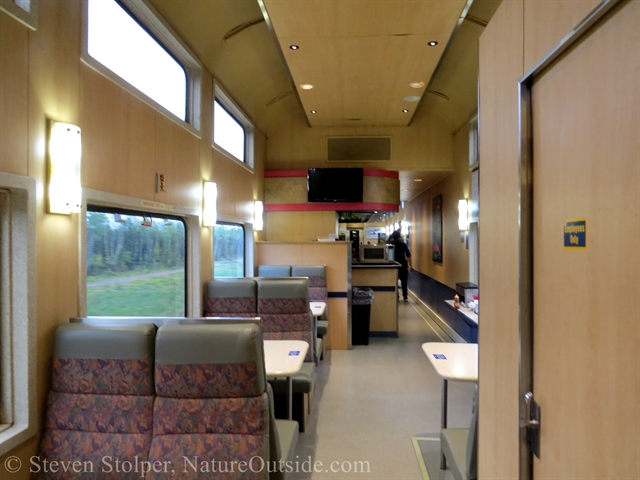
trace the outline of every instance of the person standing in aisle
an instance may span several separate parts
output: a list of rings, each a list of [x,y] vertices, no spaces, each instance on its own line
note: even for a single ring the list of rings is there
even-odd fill
[[[408,274],[412,269],[411,258],[411,254],[407,245],[401,238],[400,232],[394,231],[391,235],[390,239],[387,243],[394,246],[394,260],[401,265],[398,272],[402,290],[403,298],[406,302],[408,299],[408,289],[407,284],[408,278]]]

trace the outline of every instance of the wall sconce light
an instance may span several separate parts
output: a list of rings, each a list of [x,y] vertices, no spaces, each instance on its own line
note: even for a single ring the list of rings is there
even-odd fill
[[[463,199],[458,201],[458,213],[459,211],[458,226],[460,231],[468,231],[468,203],[466,199]]]
[[[213,182],[204,182],[203,193],[203,209],[202,216],[203,226],[215,226],[217,219],[217,184]]]
[[[262,201],[254,201],[254,230],[258,231],[262,231],[264,225],[263,218],[264,206]]]
[[[81,175],[81,132],[80,127],[70,124],[51,121],[49,135],[49,181],[48,190],[49,204],[48,213],[64,214],[79,213],[82,199]]]
[[[406,220],[402,220],[400,223],[401,227],[401,234],[406,237],[408,234],[408,229],[409,225],[407,221]]]

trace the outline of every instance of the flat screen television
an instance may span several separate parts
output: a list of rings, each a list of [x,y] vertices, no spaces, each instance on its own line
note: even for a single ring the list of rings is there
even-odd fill
[[[308,202],[346,202],[350,203],[363,201],[363,168],[310,168],[308,171]]]

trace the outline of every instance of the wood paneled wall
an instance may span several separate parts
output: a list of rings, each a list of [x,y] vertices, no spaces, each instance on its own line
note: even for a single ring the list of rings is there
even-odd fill
[[[265,204],[308,204],[308,199],[307,178],[306,177],[268,177],[264,179],[265,197]],[[365,173],[363,179],[363,202],[368,203],[383,203],[387,204],[398,205],[400,201],[400,183],[398,178],[394,178],[378,176],[370,176]]]
[[[455,289],[455,283],[469,281],[469,251],[466,247],[466,242],[460,240],[460,231],[458,227],[458,200],[471,198],[471,173],[469,169],[469,132],[468,125],[464,125],[453,137],[454,155],[454,172],[405,204],[405,208],[392,218],[392,222],[406,220],[410,223],[411,232],[409,245],[412,255],[413,268]],[[432,262],[432,200],[439,195],[443,195],[443,264]]]
[[[299,242],[317,240],[319,236],[325,238],[331,233],[338,233],[337,213],[334,211],[298,211],[290,212],[268,212],[265,214],[266,222],[266,240],[270,241],[283,242],[290,241]]]
[[[356,167],[391,170],[447,170],[452,168],[453,156],[452,132],[450,126],[441,118],[433,114],[417,112],[410,127],[307,127],[304,118],[293,117],[277,124],[277,129],[268,132],[267,160],[266,164],[267,170],[292,170],[313,167]],[[357,162],[326,162],[326,140],[326,136],[392,136],[392,161]]]
[[[480,414],[479,419],[479,475],[483,478],[513,479],[518,477],[518,344],[518,240],[519,236],[518,215],[519,178],[518,161],[518,79],[523,75],[523,1],[516,0],[503,3],[480,38],[480,164],[480,269],[479,282],[481,302],[479,337]]]
[[[339,297],[332,297],[328,298],[329,318],[329,333],[324,339],[326,349],[345,350],[349,348],[350,309],[347,294],[351,288],[351,263],[350,242],[303,242],[285,241],[283,242],[263,242],[257,243],[257,253],[258,263],[262,265],[326,265],[327,285],[328,292],[338,292],[345,296]]]
[[[480,181],[480,286],[482,301],[479,335],[480,422],[479,427],[479,478],[509,479],[518,478],[518,411],[519,339],[518,310],[518,250],[519,246],[518,207],[519,184],[518,79],[535,65],[596,6],[598,0],[511,0],[503,2],[480,38],[480,102],[479,109],[481,170]]]
[[[82,128],[83,146],[82,187],[110,193],[166,203],[197,210],[201,208],[202,180],[216,181],[221,187],[219,205],[221,213],[245,221],[251,220],[254,200],[263,198],[263,178],[266,138],[260,131],[255,132],[254,173],[216,151],[212,146],[213,74],[204,71],[202,83],[202,131],[197,135],[184,128],[81,62],[82,1],[78,0],[48,0],[39,2],[38,31],[32,31],[4,13],[0,11],[0,171],[33,177],[37,183],[36,193],[37,335],[38,349],[37,372],[39,418],[43,417],[45,398],[50,386],[51,362],[56,327],[79,314],[79,248],[79,233],[82,220],[78,215],[64,216],[46,214],[46,169],[45,144],[48,119],[77,124]],[[212,277],[211,230],[202,227],[199,276],[202,283]],[[4,458],[17,454],[23,465],[29,465],[29,457],[35,454],[40,438],[36,436],[0,458],[0,477],[5,478]],[[155,193],[155,172],[166,174],[167,190],[163,193]],[[18,480],[29,478],[28,467],[10,477]]]

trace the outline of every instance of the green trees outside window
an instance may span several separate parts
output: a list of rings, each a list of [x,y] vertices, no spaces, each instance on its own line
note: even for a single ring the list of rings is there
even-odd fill
[[[186,227],[181,219],[124,212],[120,213],[89,210],[86,217],[87,288],[87,315],[95,316],[184,316],[186,303]]]

